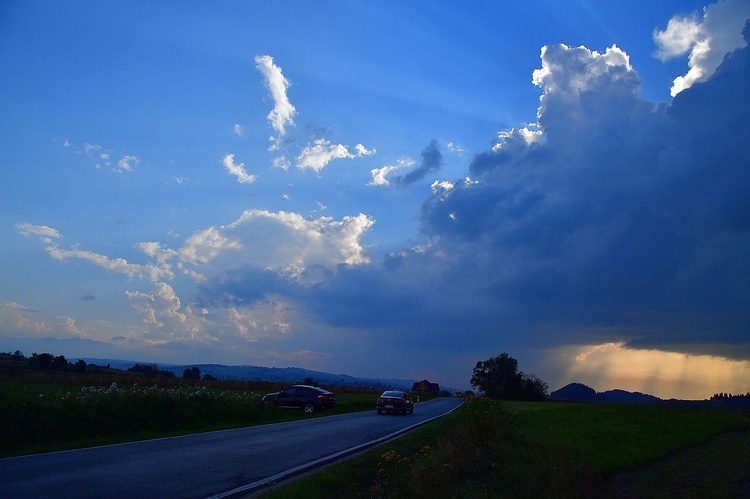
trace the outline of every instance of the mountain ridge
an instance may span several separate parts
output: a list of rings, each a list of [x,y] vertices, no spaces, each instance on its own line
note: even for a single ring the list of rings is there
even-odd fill
[[[599,392],[588,386],[581,383],[571,383],[550,393],[549,399],[555,401],[577,402],[611,404],[672,405],[708,407],[750,407],[750,395],[727,396],[723,397],[715,395],[709,399],[698,400],[664,399],[652,395],[639,392],[631,392],[619,389],[615,389]]]
[[[162,363],[157,365],[159,369],[173,372],[176,376],[181,377],[185,369],[196,367],[200,369],[202,375],[210,375],[219,380],[229,381],[246,380],[253,380],[286,383],[300,383],[309,378],[320,384],[338,386],[352,386],[411,389],[416,380],[381,378],[358,377],[345,374],[336,374],[306,369],[298,367],[266,367],[250,365],[227,365],[214,363],[200,364],[168,364]],[[126,370],[136,364],[147,365],[154,365],[154,363],[139,361],[85,357],[79,357],[88,364],[105,365],[118,369]],[[71,358],[72,362],[79,358]]]
[[[0,338],[0,351],[45,352],[57,355],[63,355],[70,361],[81,359],[88,363],[100,365],[109,365],[114,368],[126,370],[136,364],[147,365],[157,365],[161,369],[168,370],[181,378],[185,369],[198,366],[202,375],[209,374],[220,380],[250,380],[273,381],[283,383],[298,383],[309,377],[322,384],[329,384],[335,386],[369,386],[387,388],[397,388],[412,389],[413,383],[421,380],[362,377],[340,374],[335,374],[295,367],[278,368],[247,365],[228,365],[212,363],[171,364],[140,360],[129,360],[127,351],[108,343],[84,338],[57,338],[49,336],[41,338],[9,337]]]

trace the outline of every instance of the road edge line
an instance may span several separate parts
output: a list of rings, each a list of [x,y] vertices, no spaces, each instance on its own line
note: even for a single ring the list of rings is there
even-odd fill
[[[256,492],[275,483],[309,471],[315,468],[332,462],[352,454],[354,454],[386,442],[417,428],[448,415],[460,408],[464,404],[459,404],[448,412],[414,424],[392,433],[358,445],[315,460],[305,464],[283,471],[271,476],[231,490],[226,492],[211,496],[207,499],[222,499],[236,496],[240,494],[247,494]]]

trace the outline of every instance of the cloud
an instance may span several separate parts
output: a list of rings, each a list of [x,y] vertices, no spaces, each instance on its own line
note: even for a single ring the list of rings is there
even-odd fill
[[[303,217],[299,214],[280,211],[276,213],[263,210],[247,210],[235,221],[228,225],[208,228],[194,233],[178,251],[181,261],[202,267],[209,267],[214,274],[241,266],[271,270],[293,276],[310,267],[318,266],[334,270],[339,265],[360,265],[368,263],[369,259],[360,241],[375,221],[363,214],[345,217],[339,221],[327,216],[313,219]]]
[[[750,56],[745,45],[726,54],[710,76],[678,93],[670,103],[654,103],[640,98],[641,80],[626,51],[614,45],[602,51],[557,44],[542,48],[540,66],[531,76],[540,94],[535,123],[498,131],[493,144],[470,159],[467,172],[450,179],[436,178],[444,161],[437,141],[428,143],[416,168],[408,160],[372,170],[372,185],[406,185],[426,179],[431,191],[420,207],[418,239],[377,259],[365,240],[376,222],[367,215],[313,218],[285,211],[247,210],[231,223],[199,229],[172,250],[152,241],[136,245],[150,263],[136,264],[72,247],[64,251],[55,244],[61,235],[51,227],[18,224],[19,234],[40,237],[52,256],[63,260],[77,258],[122,275],[152,280],[153,290],[129,290],[127,296],[148,333],[130,339],[155,345],[184,344],[197,337],[202,349],[251,345],[250,354],[276,359],[289,355],[272,342],[293,337],[295,350],[316,356],[356,343],[367,357],[336,356],[340,369],[378,370],[374,359],[387,352],[394,364],[412,365],[416,350],[424,360],[421,369],[464,381],[474,362],[508,350],[523,367],[554,383],[569,376],[590,376],[610,364],[613,381],[631,376],[629,388],[644,390],[668,381],[679,356],[690,358],[687,369],[737,369],[750,358],[747,330],[750,306],[750,225],[748,136]],[[333,160],[367,155],[370,150],[317,140],[297,155],[298,167],[319,172]],[[173,287],[173,267],[200,280],[190,298],[180,297]],[[294,122],[280,113],[268,117],[279,137]],[[669,35],[687,39],[683,46],[696,48],[687,24]],[[680,41],[664,42],[664,54],[679,52]],[[286,101],[287,83],[279,70],[274,75]],[[718,19],[710,6],[700,26]],[[569,362],[551,363],[547,353]],[[29,328],[39,323],[28,311]]]
[[[380,168],[371,169],[372,180],[367,184],[371,186],[389,186],[390,183],[387,177],[397,170],[413,167],[414,161],[410,158],[405,158],[403,159],[399,159],[396,165],[387,165]]]
[[[235,124],[233,127],[233,133],[239,137],[243,137],[245,134],[245,128],[239,124]]]
[[[154,281],[165,278],[170,279],[174,277],[170,265],[166,264],[155,265],[151,264],[137,264],[131,263],[122,258],[113,258],[87,250],[82,250],[78,248],[68,249],[62,249],[55,245],[45,248],[52,258],[62,261],[73,259],[78,259],[87,261],[95,266],[124,275],[131,278],[144,278]]]
[[[201,315],[195,314],[189,305],[183,306],[181,301],[170,285],[163,282],[155,282],[153,293],[134,292],[126,291],[125,295],[129,298],[134,309],[138,311],[143,317],[143,321],[148,329],[148,334],[144,341],[150,344],[159,344],[184,341],[199,342],[210,341],[206,332],[208,323]]]
[[[63,147],[71,150],[78,154],[84,155],[94,161],[94,166],[98,169],[103,167],[117,173],[132,172],[141,161],[137,156],[131,155],[124,155],[113,165],[112,158],[113,152],[98,144],[91,144],[86,141],[82,147],[76,146],[66,138],[63,142]]]
[[[125,171],[129,172],[133,170],[140,162],[139,158],[132,156],[123,156],[118,162],[116,168],[113,169],[116,171],[121,172]]]
[[[313,145],[309,145],[302,150],[297,158],[297,167],[302,170],[308,169],[319,172],[334,159],[352,159],[357,157],[368,156],[372,155],[376,153],[375,149],[368,150],[361,144],[357,144],[354,148],[354,153],[350,152],[347,146],[340,144],[333,144],[325,139],[317,139]]]
[[[669,22],[666,29],[654,31],[653,38],[658,47],[655,56],[661,60],[665,61],[689,54],[688,64],[690,69],[685,75],[676,78],[670,92],[673,97],[697,82],[706,81],[721,63],[726,54],[746,45],[743,35],[743,30],[750,16],[750,4],[745,0],[723,0],[704,8],[703,17],[693,16],[675,16]]]
[[[246,342],[255,343],[264,338],[287,335],[290,331],[291,326],[288,321],[286,307],[280,302],[267,298],[257,301],[248,306],[227,307],[226,311],[229,323],[234,334]]]
[[[76,325],[76,321],[69,316],[53,316],[38,310],[34,310],[15,302],[0,303],[0,329],[6,333],[22,335],[32,337],[42,337],[54,334],[66,337],[80,337],[83,333]]]
[[[668,399],[673,398],[684,399],[707,398],[717,392],[716,387],[721,387],[721,391],[729,393],[746,393],[750,378],[750,362],[746,360],[734,360],[708,355],[694,355],[656,350],[626,348],[623,343],[606,343],[599,345],[586,345],[570,348],[562,348],[549,352],[548,362],[564,364],[565,375],[560,379],[560,386],[572,382],[579,382],[594,387],[614,387],[631,391],[640,391]],[[643,374],[634,377],[634,372]]]
[[[46,226],[35,225],[25,222],[16,224],[16,228],[20,234],[26,237],[29,237],[33,235],[38,237],[43,242],[47,244],[51,244],[53,239],[58,239],[62,237],[60,233],[56,229]]]
[[[267,118],[273,128],[277,133],[279,137],[271,140],[275,142],[271,147],[272,151],[277,148],[280,137],[286,133],[286,127],[294,124],[294,118],[296,110],[289,100],[287,94],[287,90],[291,84],[283,75],[280,67],[275,64],[273,59],[270,55],[255,56],[256,67],[263,76],[267,87],[274,102],[274,107],[267,116]]]
[[[291,164],[289,160],[286,156],[282,154],[273,159],[272,163],[274,167],[286,170],[291,166]]]
[[[604,54],[581,47],[557,45],[542,49],[542,68],[534,72],[534,83],[542,89],[536,129],[501,131],[500,140],[492,149],[476,155],[469,168],[475,181],[437,184],[422,210],[422,231],[431,241],[424,251],[399,254],[401,280],[412,274],[429,275],[437,269],[450,276],[441,293],[467,295],[491,302],[495,312],[484,311],[486,327],[505,339],[524,334],[538,343],[622,341],[626,346],[707,354],[749,356],[750,352],[741,324],[748,319],[750,266],[742,255],[750,253],[750,209],[746,186],[750,184],[749,157],[742,137],[750,136],[748,96],[742,89],[749,77],[747,48],[733,53],[705,84],[682,91],[671,105],[659,105],[639,99],[640,79],[622,49],[612,46]]]
[[[143,265],[130,263],[120,257],[112,259],[106,256],[75,247],[71,249],[62,249],[53,243],[53,239],[58,239],[62,237],[56,229],[46,226],[35,225],[24,222],[16,225],[18,232],[26,237],[33,235],[39,237],[42,242],[48,245],[45,249],[52,258],[62,261],[70,259],[78,259],[85,260],[103,269],[116,272],[130,277],[147,278],[153,281],[163,278],[172,278],[173,274],[165,259],[160,260],[158,265],[147,264]]]
[[[79,149],[73,146],[67,139],[65,142],[65,147],[72,147],[76,152],[80,154],[82,153],[95,161],[95,167],[98,169],[104,166],[109,168],[113,165],[110,160],[111,152],[99,145],[94,144],[84,143],[83,149]]]
[[[428,173],[439,170],[443,164],[443,158],[436,140],[432,140],[425,148],[421,154],[422,159],[420,164],[417,168],[402,176],[397,176],[393,178],[394,182],[402,186],[407,186],[425,177]]]
[[[314,331],[319,342],[330,335],[354,335],[368,352],[416,348],[435,360],[449,350],[453,365],[466,358],[467,365],[505,350],[517,356],[524,368],[554,382],[570,374],[563,367],[547,367],[543,352],[611,344],[622,345],[622,360],[632,351],[659,352],[643,359],[672,359],[671,352],[703,359],[710,356],[725,358],[727,367],[750,358],[746,329],[750,299],[750,207],[748,195],[750,154],[744,144],[750,132],[750,97],[744,89],[750,75],[748,48],[733,52],[707,81],[680,92],[671,103],[654,103],[640,98],[641,79],[624,51],[614,45],[603,52],[561,44],[545,47],[533,81],[541,91],[536,124],[500,131],[494,145],[471,159],[468,178],[434,181],[420,212],[420,233],[425,242],[387,254],[380,265],[351,266],[321,273],[310,281],[285,281],[262,271],[226,273],[205,288],[207,298],[245,303],[268,289],[293,301],[309,332]],[[630,371],[632,389],[647,390],[658,379],[666,383],[666,371],[655,376],[639,367]],[[594,355],[579,363],[580,372],[595,372]],[[373,178],[385,182],[393,170],[375,171]],[[710,396],[696,384],[682,393]],[[437,164],[436,155],[426,154],[421,166]],[[408,355],[394,356],[394,361],[408,361]]]
[[[222,158],[222,163],[230,174],[236,176],[239,183],[253,183],[257,178],[257,176],[248,174],[244,167],[244,163],[234,164],[234,154],[227,154]]]

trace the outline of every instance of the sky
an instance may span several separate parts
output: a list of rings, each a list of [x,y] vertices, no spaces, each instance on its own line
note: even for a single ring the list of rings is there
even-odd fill
[[[505,352],[519,361],[519,370],[543,378],[553,390],[576,381],[600,391],[617,388],[670,398],[705,399],[718,392],[750,392],[750,102],[749,1],[559,1],[272,2],[28,1],[0,2],[0,335],[0,350],[175,364],[213,363],[302,368],[367,377],[427,380],[466,390],[475,364]]]

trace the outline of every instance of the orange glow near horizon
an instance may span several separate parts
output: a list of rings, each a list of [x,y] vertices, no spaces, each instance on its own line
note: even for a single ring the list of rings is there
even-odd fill
[[[561,386],[574,382],[584,383],[598,391],[619,389],[650,394],[665,399],[702,400],[720,392],[739,394],[750,392],[750,362],[734,360],[710,355],[695,355],[655,350],[641,350],[626,348],[623,343],[605,343],[607,344],[560,348],[554,352],[556,359],[567,359],[567,366]]]

